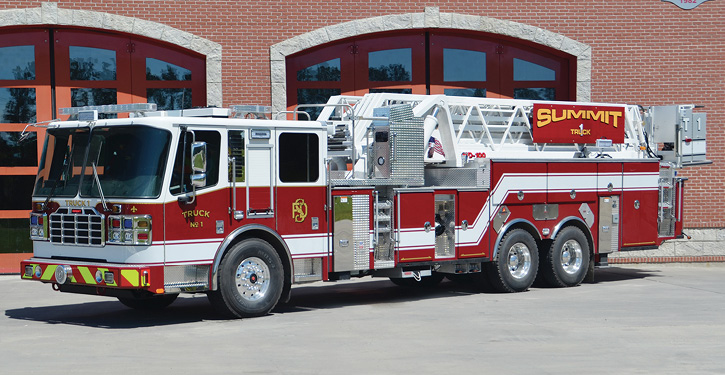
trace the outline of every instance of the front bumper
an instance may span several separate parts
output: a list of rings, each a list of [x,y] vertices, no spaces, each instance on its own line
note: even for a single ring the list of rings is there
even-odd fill
[[[164,293],[163,284],[163,266],[135,265],[87,262],[37,258],[32,258],[21,262],[21,278],[25,280],[33,280],[65,286],[81,286],[101,288],[146,290],[156,294]]]

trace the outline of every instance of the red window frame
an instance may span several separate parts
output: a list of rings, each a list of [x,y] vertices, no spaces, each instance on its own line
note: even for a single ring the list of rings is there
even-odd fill
[[[55,83],[56,109],[72,107],[71,90],[79,88],[93,88],[116,89],[116,104],[134,103],[131,91],[131,60],[129,52],[129,39],[126,37],[86,31],[62,30],[54,30],[55,47]],[[71,80],[70,73],[70,46],[95,48],[116,51],[116,80]]]
[[[500,77],[497,50],[498,42],[491,40],[475,40],[469,36],[458,35],[449,33],[431,33],[430,40],[430,94],[444,94],[445,89],[454,88],[482,88],[486,89],[486,97],[491,98],[496,98],[500,97]],[[486,53],[486,81],[462,81],[448,82],[444,81],[444,50],[449,48],[481,52]]]
[[[35,80],[0,80],[0,88],[35,88],[36,104],[36,121],[41,122],[53,119],[52,111],[50,62],[49,35],[47,30],[39,29],[24,29],[0,33],[0,47],[20,46],[33,45],[35,57]],[[0,166],[0,175],[35,175],[38,167],[18,167]],[[0,219],[27,219],[31,206],[26,210],[0,210]],[[27,124],[21,123],[1,123],[0,131],[17,132],[22,132]],[[37,132],[38,160],[40,160],[45,134],[45,128],[32,128],[28,130]]]
[[[355,95],[363,95],[373,89],[411,89],[412,94],[426,94],[425,59],[425,34],[420,32],[410,34],[396,34],[391,36],[385,35],[356,41],[355,62]],[[411,48],[411,81],[369,81],[369,54],[373,52],[379,52],[387,50],[400,49]]]
[[[516,88],[555,88],[555,100],[576,100],[576,58],[544,46],[513,38],[509,38],[491,34],[449,30],[416,30],[403,32],[389,32],[348,39],[307,50],[287,57],[287,99],[288,109],[293,109],[297,103],[297,88],[339,88],[342,95],[363,95],[371,89],[396,89],[411,88],[414,94],[443,94],[446,88],[485,88],[489,98],[512,98]],[[369,81],[367,53],[396,48],[411,48],[413,57],[412,80],[408,82],[385,82]],[[453,48],[483,52],[487,53],[486,72],[486,81],[445,82],[443,75],[443,48]],[[329,82],[297,82],[296,71],[336,58],[341,58],[341,81]],[[513,81],[513,65],[515,57],[555,70],[555,81]]]

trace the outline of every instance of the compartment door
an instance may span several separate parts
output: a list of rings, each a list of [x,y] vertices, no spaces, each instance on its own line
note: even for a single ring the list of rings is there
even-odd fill
[[[366,270],[370,268],[370,194],[356,194],[352,195],[333,195],[333,270],[336,272],[358,270]]]
[[[622,197],[622,220],[626,223],[622,227],[622,239],[621,244],[622,248],[631,247],[652,247],[657,245],[658,233],[659,174],[659,163],[651,162],[647,163],[624,163],[623,167],[624,173],[624,187]]]
[[[405,263],[427,261],[433,260],[435,256],[436,239],[435,232],[435,216],[434,212],[435,200],[433,191],[415,191],[396,192],[396,242],[397,258],[399,263]]]

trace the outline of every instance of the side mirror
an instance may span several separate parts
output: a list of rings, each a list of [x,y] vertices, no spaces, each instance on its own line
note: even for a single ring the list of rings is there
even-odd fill
[[[193,174],[190,177],[192,186],[197,187],[202,187],[206,185],[207,157],[207,146],[206,142],[193,142],[191,146],[191,162]]]

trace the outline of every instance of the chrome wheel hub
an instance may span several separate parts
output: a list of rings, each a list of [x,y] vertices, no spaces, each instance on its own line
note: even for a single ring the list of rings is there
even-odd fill
[[[563,244],[561,251],[561,265],[563,270],[568,274],[575,274],[581,269],[582,265],[582,248],[580,243],[574,239],[570,239]]]
[[[244,260],[237,268],[235,276],[236,287],[241,297],[248,301],[255,301],[264,297],[269,287],[269,282],[270,272],[269,268],[265,262],[259,258],[255,257],[251,257]]]
[[[516,279],[521,279],[525,277],[529,274],[531,267],[531,253],[529,248],[524,243],[515,243],[508,251],[508,267],[512,276]]]

